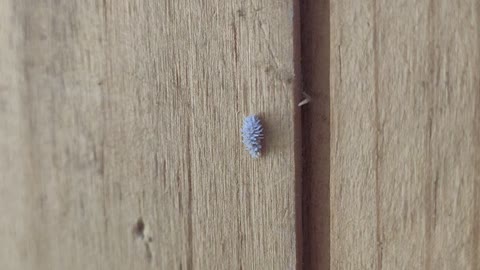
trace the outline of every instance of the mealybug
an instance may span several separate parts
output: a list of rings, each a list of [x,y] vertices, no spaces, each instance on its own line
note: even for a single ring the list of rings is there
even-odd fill
[[[250,154],[253,158],[258,158],[261,153],[262,144],[261,144],[264,137],[263,132],[263,128],[259,117],[255,115],[250,115],[245,118],[243,124],[242,132],[243,142],[246,148]]]
[[[302,92],[302,93],[304,97],[304,99],[297,105],[300,107],[309,103],[310,103],[311,99],[311,98],[306,92]]]

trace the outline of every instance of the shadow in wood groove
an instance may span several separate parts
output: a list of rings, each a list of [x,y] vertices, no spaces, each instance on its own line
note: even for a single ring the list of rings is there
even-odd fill
[[[303,143],[303,155],[304,159],[303,172],[303,205],[302,209],[303,219],[303,269],[330,269],[330,205],[329,201],[330,193],[329,187],[330,167],[330,91],[329,86],[330,54],[330,27],[329,0],[304,0],[301,4],[301,31],[302,55],[303,91],[310,97],[310,102],[302,107]]]
[[[296,269],[303,269],[303,215],[302,210],[303,190],[303,159],[302,154],[303,132],[303,124],[301,119],[302,115],[300,109],[294,107],[294,120],[295,168],[295,212],[296,234]],[[301,30],[301,1],[298,0],[293,2],[294,14],[293,18],[294,30],[293,40],[294,48],[294,53],[295,87],[293,93],[294,104],[300,101],[303,84],[303,78],[301,62],[302,49]]]

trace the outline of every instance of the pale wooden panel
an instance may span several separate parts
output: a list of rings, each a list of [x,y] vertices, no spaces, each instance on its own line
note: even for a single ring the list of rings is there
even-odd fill
[[[479,108],[480,104],[480,7],[477,1],[333,1],[331,8],[332,33],[331,38],[331,118],[332,122],[331,145],[331,269],[479,269],[479,250],[480,142]]]
[[[296,263],[294,111],[296,107],[293,93],[296,83],[294,70],[293,1],[116,1],[111,0],[63,1],[35,0],[5,1],[1,3],[2,17],[1,40],[2,74],[1,104],[5,104],[1,118],[2,175],[0,206],[1,213],[0,234],[8,239],[1,244],[0,268],[8,269],[295,269]],[[266,150],[262,159],[254,160],[243,149],[239,133],[244,115],[258,113],[264,121],[266,130]]]
[[[24,41],[22,32],[23,24],[23,17],[18,15],[22,9],[21,5],[12,1],[0,1],[0,136],[0,265],[0,269],[21,269],[28,264],[25,257],[24,241],[26,234],[27,225],[24,220],[28,214],[28,209],[25,200],[27,194],[26,183],[29,178],[29,170],[30,164],[28,158],[29,153],[28,128],[29,124],[26,120],[23,103],[25,92],[25,82],[23,74],[23,45]]]

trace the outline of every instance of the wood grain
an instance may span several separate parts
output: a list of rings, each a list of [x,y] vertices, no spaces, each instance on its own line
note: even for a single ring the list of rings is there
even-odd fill
[[[480,4],[476,1],[388,1],[384,0],[364,1],[331,1],[331,119],[332,123],[331,142],[331,269],[479,269],[480,182]]]
[[[22,17],[17,16],[21,7],[13,1],[0,1],[0,132],[0,256],[0,269],[19,269],[28,264],[24,255],[26,250],[22,247],[26,234],[27,226],[25,218],[28,213],[26,202],[27,191],[24,187],[29,177],[30,161],[26,158],[29,154],[28,141],[28,126],[23,109],[23,101],[25,93],[25,80],[23,73],[24,49],[23,51],[24,38],[22,32]]]
[[[0,53],[2,60],[0,66],[0,162],[0,239],[0,269],[293,269],[297,266],[295,207],[295,167],[294,120],[297,101],[293,94],[297,84],[294,62],[294,7],[292,1],[183,1],[171,0],[153,1],[97,0],[75,1],[31,0],[1,0]],[[242,148],[239,132],[244,117],[249,114],[259,114],[264,121],[266,136],[264,156],[256,161]]]

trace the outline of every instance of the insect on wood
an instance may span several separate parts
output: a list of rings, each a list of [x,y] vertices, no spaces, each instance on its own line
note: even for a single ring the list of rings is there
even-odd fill
[[[243,142],[246,148],[252,157],[256,158],[260,157],[262,146],[262,141],[264,137],[262,124],[260,118],[255,115],[250,115],[245,118],[243,124],[242,132]]]

